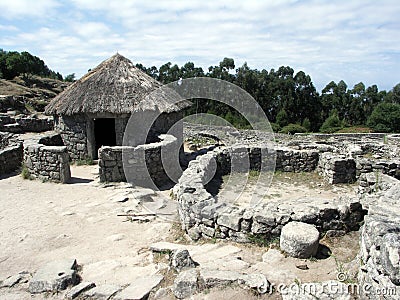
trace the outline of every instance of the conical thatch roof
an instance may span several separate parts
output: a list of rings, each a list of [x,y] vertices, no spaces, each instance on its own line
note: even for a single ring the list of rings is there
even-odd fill
[[[148,96],[152,92],[163,85],[134,66],[130,60],[117,53],[117,54],[106,60],[75,82],[64,91],[54,98],[46,108],[46,114],[71,115],[81,113],[102,113],[106,112],[116,114],[132,113],[136,111],[153,110],[158,110],[162,112],[168,112],[178,111],[190,105],[190,102],[184,101],[177,104],[173,104],[174,97],[178,95],[161,90]]]

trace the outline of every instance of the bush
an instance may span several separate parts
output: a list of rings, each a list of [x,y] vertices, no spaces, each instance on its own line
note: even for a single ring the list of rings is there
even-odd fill
[[[302,126],[308,130],[306,131],[310,131],[311,129],[311,123],[309,119],[310,118],[305,118],[302,123]]]
[[[342,129],[342,123],[339,118],[337,114],[338,113],[333,113],[326,119],[320,128],[320,132],[325,133],[333,133],[341,129]]]
[[[286,126],[285,126],[281,129],[280,133],[290,134],[299,133],[306,133],[307,131],[307,129],[302,126],[298,124],[290,124]]]
[[[379,103],[375,108],[368,119],[367,124],[368,126],[373,128],[377,132],[400,132],[400,105],[392,103]]]
[[[281,130],[281,126],[280,126],[276,123],[270,123],[271,127],[273,131],[274,132],[276,133],[280,131]]]
[[[29,170],[24,163],[22,166],[21,173],[21,175],[23,179],[27,179],[31,180],[32,178],[30,174]]]

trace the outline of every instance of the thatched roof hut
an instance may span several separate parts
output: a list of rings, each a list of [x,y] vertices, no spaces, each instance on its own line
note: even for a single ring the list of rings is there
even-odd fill
[[[53,99],[46,108],[45,112],[54,116],[55,129],[59,130],[72,158],[76,159],[97,158],[97,151],[103,145],[111,146],[122,145],[125,129],[131,114],[145,119],[150,114],[154,113],[159,116],[152,126],[150,140],[155,139],[159,134],[166,133],[173,124],[182,117],[182,110],[192,104],[188,101],[177,102],[180,96],[170,89],[158,89],[163,85],[135,67],[131,61],[120,54],[116,54],[103,62],[74,83]]]
[[[156,96],[145,99],[150,93],[159,88],[162,84],[135,67],[131,61],[118,53],[106,60],[75,82],[64,91],[54,98],[46,108],[45,113],[55,115],[65,115],[69,116],[84,113],[90,113],[94,114],[98,113],[127,114],[137,111],[152,110],[157,110],[168,113],[180,110],[190,105],[186,100],[177,104],[173,104],[172,96],[164,91],[160,92]]]

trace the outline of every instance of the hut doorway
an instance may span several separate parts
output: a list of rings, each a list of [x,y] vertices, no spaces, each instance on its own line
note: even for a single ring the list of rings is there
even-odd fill
[[[115,123],[115,119],[113,118],[98,118],[94,119],[94,126],[95,148],[95,159],[99,158],[97,157],[98,149],[102,146],[116,146],[116,138]]]

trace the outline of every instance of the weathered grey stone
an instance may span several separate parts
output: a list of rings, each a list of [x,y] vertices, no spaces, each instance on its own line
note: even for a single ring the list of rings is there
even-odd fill
[[[9,277],[4,280],[3,281],[0,286],[1,287],[12,287],[17,284],[20,283],[26,283],[31,278],[31,274],[30,273],[26,271],[23,271],[15,275]]]
[[[224,287],[231,284],[236,283],[242,278],[242,274],[234,271],[228,271],[214,270],[202,269],[200,272],[200,277],[205,286],[209,288],[216,287]]]
[[[91,282],[82,282],[72,288],[66,293],[65,297],[68,299],[74,299],[84,292],[89,290],[90,289],[95,287],[96,286],[95,283]]]
[[[113,299],[119,300],[138,299],[138,300],[145,299],[149,294],[163,279],[163,275],[154,275],[150,276],[141,277],[135,280],[127,287],[120,292],[115,295]]]
[[[119,291],[121,290],[121,287],[117,285],[105,284],[101,285],[99,285],[89,290],[84,293],[84,297],[91,298],[89,299],[103,300],[107,300],[109,299]]]
[[[187,232],[189,237],[194,241],[196,241],[200,239],[201,237],[201,232],[197,226],[193,226],[195,227],[191,227]]]
[[[318,249],[319,239],[319,232],[314,225],[293,221],[285,225],[282,229],[280,239],[280,248],[291,256],[301,258],[308,258],[316,255]]]
[[[50,291],[51,292],[57,291],[65,289],[68,285],[75,284],[77,280],[76,271],[77,264],[75,259],[68,259],[64,260],[55,261],[48,263],[38,270],[34,275],[32,279],[29,284],[29,292],[34,293],[38,293]]]
[[[179,249],[174,251],[173,250],[171,257],[171,265],[175,270],[180,271],[183,269],[188,268],[192,268],[196,266],[195,262],[193,260],[190,255],[188,250],[184,249]]]
[[[194,294],[197,290],[197,285],[198,275],[196,270],[194,269],[191,269],[180,272],[174,281],[173,292],[176,297],[180,299],[186,298],[189,297]]]

